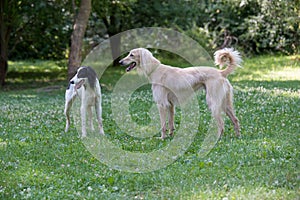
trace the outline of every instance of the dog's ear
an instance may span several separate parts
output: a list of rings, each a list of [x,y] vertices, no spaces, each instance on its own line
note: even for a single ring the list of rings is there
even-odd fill
[[[142,68],[147,68],[147,64],[148,66],[151,59],[151,57],[153,57],[152,53],[146,49],[140,48],[139,50],[140,60],[140,64]]]
[[[86,67],[82,67],[78,72],[77,77],[80,78],[87,78],[90,86],[92,88],[96,87],[95,86],[97,75],[93,68],[92,68],[88,66]]]
[[[141,48],[139,51],[140,59],[140,65],[143,71],[146,75],[150,75],[150,74],[160,63],[152,54],[149,50]]]
[[[87,67],[87,75],[88,81],[90,85],[91,88],[94,88],[95,87],[97,75],[94,69],[90,67]]]
[[[88,76],[88,72],[87,67],[80,67],[82,68],[78,71],[77,76],[79,78],[87,78]]]

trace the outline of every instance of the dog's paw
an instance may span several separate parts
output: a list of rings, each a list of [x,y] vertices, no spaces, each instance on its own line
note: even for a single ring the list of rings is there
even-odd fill
[[[65,132],[68,132],[69,128],[70,124],[69,126],[69,123],[67,123],[65,128]]]
[[[100,132],[99,130],[100,135],[105,135],[104,132],[103,127],[100,127]]]
[[[81,137],[82,138],[86,138],[87,134],[86,132],[82,132]]]
[[[163,136],[159,137],[159,139],[164,140],[166,139],[166,136]]]

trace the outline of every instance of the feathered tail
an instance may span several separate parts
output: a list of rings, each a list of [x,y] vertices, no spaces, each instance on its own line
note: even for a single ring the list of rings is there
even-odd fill
[[[242,61],[240,53],[232,48],[226,48],[219,50],[214,53],[215,64],[221,66],[219,67],[224,67],[222,66],[227,65],[227,67],[223,70],[221,72],[222,76],[225,77],[226,77],[235,70],[236,67],[240,67],[240,64]]]

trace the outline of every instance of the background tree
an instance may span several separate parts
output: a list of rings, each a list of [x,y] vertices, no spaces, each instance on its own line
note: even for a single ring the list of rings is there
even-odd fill
[[[131,0],[109,1],[92,1],[92,7],[94,15],[93,20],[101,20],[106,30],[102,37],[105,37],[105,33],[110,39],[110,43],[112,51],[112,56],[114,60],[113,65],[119,65],[118,61],[118,57],[120,54],[120,48],[121,38],[116,36],[120,32],[135,28],[146,27],[152,27],[156,26],[165,27],[183,27],[182,29],[187,29],[192,24],[194,16],[197,16],[195,6],[196,5],[195,1],[188,2],[181,0],[177,1],[161,0]],[[96,30],[91,32],[90,37],[92,37],[96,34],[103,34],[96,26],[89,26],[89,28],[96,28]],[[92,24],[96,24],[96,22],[92,22]],[[113,39],[110,37],[114,36]]]
[[[77,68],[80,66],[82,59],[82,45],[85,32],[90,14],[91,10],[91,0],[81,0],[80,7],[79,9],[74,23],[73,30],[71,37],[71,45],[69,57],[68,70],[68,80],[69,80],[73,77],[76,72]]]
[[[16,26],[17,28],[20,21],[22,15],[18,12],[20,12],[21,8],[25,6],[23,1],[5,0],[1,0],[0,3],[0,48],[1,52],[0,57],[0,85],[4,87],[5,81],[5,80],[8,68],[8,56],[9,52],[8,46],[11,33]]]
[[[14,60],[19,59],[51,59],[60,60],[66,57],[65,55],[68,48],[71,27],[70,6],[68,6],[68,0],[45,1],[35,2],[28,0],[2,0],[0,3],[0,45],[1,49],[0,64],[0,83],[3,87],[8,69],[8,59]]]
[[[70,36],[72,32],[73,14],[72,6],[69,0],[41,1],[19,0],[15,2],[22,2],[21,6],[16,14],[20,16],[18,23],[12,31],[10,35],[9,48],[9,55],[15,59],[45,59],[58,60],[65,59],[69,50],[70,40]]]
[[[101,20],[107,32],[105,32],[110,39],[110,43],[112,52],[112,57],[114,61],[113,64],[115,66],[119,65],[118,60],[119,55],[120,57],[120,48],[121,38],[117,34],[123,31],[133,28],[132,19],[131,15],[133,14],[132,9],[136,0],[130,0],[110,1],[107,0],[103,1],[92,1],[93,12],[95,13],[95,20]],[[112,38],[112,36],[116,36]]]

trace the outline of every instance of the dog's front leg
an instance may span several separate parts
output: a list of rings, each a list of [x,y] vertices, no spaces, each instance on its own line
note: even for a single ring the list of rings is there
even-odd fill
[[[160,116],[161,128],[161,139],[164,139],[166,136],[166,123],[167,109],[166,107],[159,105],[158,106]]]
[[[66,123],[65,132],[67,132],[70,126],[70,114],[72,105],[74,100],[76,96],[76,95],[73,91],[73,89],[68,89],[70,90],[66,90],[65,97],[65,106],[64,113],[66,117]]]
[[[96,112],[97,120],[98,120],[99,130],[100,134],[104,135],[104,133],[102,121],[102,112],[101,101],[101,97],[98,97],[96,100],[95,108]]]
[[[87,133],[86,132],[86,106],[84,101],[82,101],[81,109],[81,113],[82,129],[82,138],[86,137]]]
[[[66,102],[65,106],[64,113],[66,117],[66,123],[65,132],[68,132],[68,130],[70,126],[70,109],[72,105],[72,102]]]
[[[88,118],[87,118],[89,126],[93,132],[95,129],[94,128],[92,114],[92,107],[90,106],[88,106],[87,110]]]

